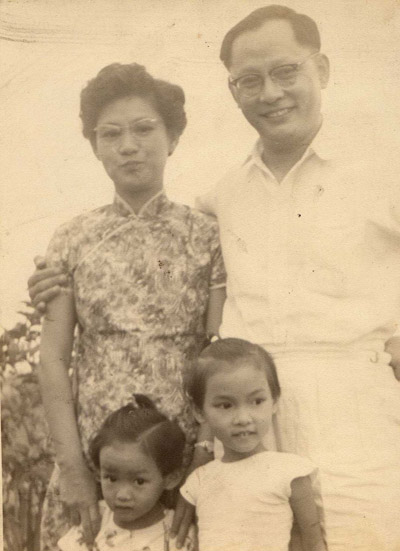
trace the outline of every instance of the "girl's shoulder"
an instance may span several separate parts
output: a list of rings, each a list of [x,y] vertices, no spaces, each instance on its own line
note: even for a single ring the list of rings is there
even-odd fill
[[[264,462],[269,468],[274,469],[277,473],[281,473],[282,477],[286,479],[292,480],[296,478],[310,475],[316,470],[316,466],[307,458],[291,453],[271,451],[273,452],[266,452],[259,454],[261,462]]]

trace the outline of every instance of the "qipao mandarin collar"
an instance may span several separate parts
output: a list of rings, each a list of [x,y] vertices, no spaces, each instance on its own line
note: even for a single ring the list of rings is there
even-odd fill
[[[171,203],[167,197],[164,190],[161,190],[147,201],[141,208],[138,213],[135,213],[129,204],[116,192],[114,196],[113,207],[118,214],[124,217],[140,218],[151,219],[161,215],[170,205]]]

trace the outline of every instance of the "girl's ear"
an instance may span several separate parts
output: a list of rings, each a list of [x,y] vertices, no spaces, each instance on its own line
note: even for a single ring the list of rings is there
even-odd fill
[[[193,409],[193,414],[194,416],[196,421],[200,424],[206,423],[203,413],[198,407],[194,406]]]
[[[101,477],[100,470],[96,468],[95,473],[95,479],[99,484],[101,481]]]
[[[167,490],[171,490],[178,486],[182,480],[184,475],[184,470],[182,469],[177,469],[177,470],[172,472],[172,473],[167,474],[164,478],[164,489]]]

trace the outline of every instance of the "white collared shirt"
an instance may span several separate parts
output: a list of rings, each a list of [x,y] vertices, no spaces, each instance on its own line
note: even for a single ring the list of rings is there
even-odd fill
[[[199,199],[198,208],[217,214],[224,259],[228,275],[227,292],[221,335],[241,337],[266,346],[273,353],[301,350],[325,350],[350,349],[382,352],[385,342],[396,330],[396,322],[400,316],[400,195],[396,189],[400,174],[393,166],[376,163],[377,152],[364,149],[361,154],[354,155],[354,147],[348,147],[321,131],[303,155],[279,184],[261,158],[262,144],[258,143],[245,163],[229,172],[210,194]]]

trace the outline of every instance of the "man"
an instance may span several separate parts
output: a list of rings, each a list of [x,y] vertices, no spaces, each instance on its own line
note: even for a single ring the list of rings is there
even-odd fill
[[[400,550],[400,524],[397,517],[400,504],[400,390],[383,347],[395,331],[400,301],[400,202],[374,157],[368,167],[364,159],[354,160],[351,149],[333,156],[334,145],[321,117],[321,90],[328,85],[329,61],[320,51],[320,37],[315,23],[310,18],[278,5],[257,9],[228,32],[221,47],[221,58],[229,72],[229,85],[233,98],[260,138],[248,160],[230,172],[207,197],[201,199],[198,206],[218,216],[228,281],[221,335],[245,338],[264,346],[276,359],[283,394],[277,417],[279,449],[310,457],[318,467],[327,543],[330,551]],[[37,301],[47,296],[42,293],[45,284],[37,274],[30,282]]]

